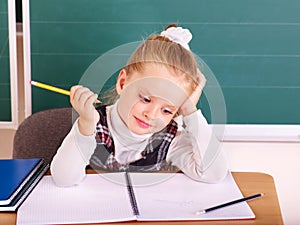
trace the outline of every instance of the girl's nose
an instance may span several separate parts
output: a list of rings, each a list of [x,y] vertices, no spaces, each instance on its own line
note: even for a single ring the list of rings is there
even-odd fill
[[[150,106],[146,108],[143,112],[143,116],[149,120],[151,120],[156,118],[159,116],[157,116],[159,111],[158,107],[156,107],[153,105],[154,106]]]
[[[147,110],[143,111],[143,116],[148,119],[150,120],[154,118],[153,111],[154,110]]]

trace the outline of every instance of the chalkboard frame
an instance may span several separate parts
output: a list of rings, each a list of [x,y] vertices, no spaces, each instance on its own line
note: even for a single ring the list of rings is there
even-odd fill
[[[17,71],[17,53],[16,32],[16,20],[15,5],[15,1],[13,1],[7,0],[8,4],[8,19],[9,41],[9,47],[10,69],[10,88],[11,110],[11,120],[9,121],[0,121],[0,128],[3,129],[16,129],[18,126],[18,92]]]
[[[230,142],[238,141],[253,142],[300,142],[300,125],[268,124],[227,124],[223,125],[214,124],[210,125],[217,130],[222,132],[217,132],[220,140]],[[30,18],[29,13],[30,9],[29,0],[25,0],[23,3],[23,8],[24,44],[24,48],[25,82],[25,108],[26,116],[30,115],[32,111],[32,106],[31,97],[32,93],[31,86],[28,84],[31,79],[31,65],[30,61],[31,57],[30,50]]]

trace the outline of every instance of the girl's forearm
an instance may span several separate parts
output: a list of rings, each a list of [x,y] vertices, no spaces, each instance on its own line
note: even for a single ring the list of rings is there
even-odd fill
[[[85,167],[89,164],[89,160],[95,149],[96,143],[94,135],[90,136],[84,136],[80,134],[77,125],[77,120],[71,130],[62,143],[52,161],[50,168],[53,179],[58,186],[71,186],[80,183],[85,176]]]

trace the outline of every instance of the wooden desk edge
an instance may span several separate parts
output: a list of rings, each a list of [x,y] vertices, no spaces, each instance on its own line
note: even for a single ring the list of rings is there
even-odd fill
[[[269,174],[261,172],[244,172],[232,171],[232,174],[243,195],[247,196],[259,193],[263,193],[264,195],[262,198],[255,200],[247,202],[253,211],[256,216],[256,220],[260,220],[263,218],[269,217],[273,221],[270,223],[275,225],[279,224],[283,224],[283,222],[280,205],[278,199],[274,178]],[[261,184],[259,188],[254,185],[254,182]],[[255,176],[255,181],[252,180]]]

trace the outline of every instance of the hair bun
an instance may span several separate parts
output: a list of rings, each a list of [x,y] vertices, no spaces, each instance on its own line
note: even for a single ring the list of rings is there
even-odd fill
[[[191,32],[187,29],[180,27],[169,26],[168,28],[160,33],[160,36],[163,36],[168,38],[172,41],[179,44],[183,47],[188,50],[190,50],[189,45],[190,40],[191,42],[192,36]]]

